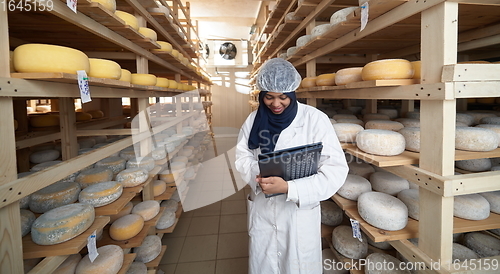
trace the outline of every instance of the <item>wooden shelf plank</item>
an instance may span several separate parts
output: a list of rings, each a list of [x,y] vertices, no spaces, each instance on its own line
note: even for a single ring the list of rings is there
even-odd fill
[[[342,210],[346,210],[348,208],[356,207],[357,205],[357,201],[348,200],[348,199],[342,197],[338,194],[334,194],[331,198]]]
[[[148,269],[150,268],[156,268],[160,264],[161,260],[163,257],[168,246],[164,245],[163,244],[161,252],[155,259],[150,262],[146,263],[146,267],[147,265]]]
[[[78,236],[68,241],[54,245],[45,246],[39,245],[33,242],[30,234],[26,235],[23,239],[23,258],[26,259],[38,258],[62,255],[69,255],[79,253],[86,245],[88,236],[94,232],[103,229],[105,225],[109,222],[110,218],[107,216],[100,216],[96,217],[94,222],[85,232]]]
[[[122,267],[118,273],[116,274],[126,274],[131,265],[134,260],[136,256],[136,254],[134,253],[130,253],[128,254],[124,254],[124,259]]]
[[[134,198],[137,193],[129,188],[124,188],[122,194],[119,199],[118,199],[112,203],[104,206],[95,208],[95,212],[96,216],[114,215],[119,213],[125,206],[128,202],[129,202]]]

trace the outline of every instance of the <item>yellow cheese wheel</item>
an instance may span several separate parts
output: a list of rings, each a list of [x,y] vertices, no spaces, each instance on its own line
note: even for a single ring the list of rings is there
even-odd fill
[[[385,59],[371,62],[365,65],[362,70],[362,78],[364,81],[377,80],[406,79],[411,79],[414,73],[413,68],[411,64],[408,60],[402,59]]]
[[[93,119],[102,118],[104,117],[104,115],[103,111],[99,110],[91,110],[86,113],[89,113],[92,117]]]
[[[141,232],[144,226],[144,220],[142,216],[135,214],[128,214],[118,219],[111,224],[109,231],[110,237],[114,240],[119,241],[131,239]]]
[[[92,263],[90,260],[89,255],[86,255],[78,264],[75,271],[75,274],[115,274],[119,272],[123,265],[124,258],[124,254],[123,250],[120,246],[116,245],[105,245],[97,248],[98,255]]]
[[[414,71],[413,79],[420,79],[421,77],[421,61],[413,61],[412,63],[411,61],[412,67]]]
[[[92,115],[88,113],[84,112],[77,112],[75,113],[76,117],[76,121],[78,122],[83,121],[88,121],[92,119]]]
[[[174,80],[169,80],[169,88],[176,89],[178,88],[178,83]]]
[[[77,183],[73,182],[57,182],[39,190],[30,195],[29,207],[32,212],[39,213],[43,213],[55,208],[72,203],[76,202],[81,189]]]
[[[171,53],[173,57],[178,58],[179,54],[179,51],[175,49],[173,49]]]
[[[93,58],[89,58],[90,66],[90,70],[88,74],[89,77],[103,78],[119,80],[121,76],[121,68],[119,64],[113,61],[104,59]]]
[[[77,266],[80,261],[82,258],[81,254],[77,253],[69,256],[52,274],[74,274]]]
[[[144,27],[139,27],[138,31],[143,35],[148,38],[154,41],[157,41],[157,33],[152,29]]]
[[[155,75],[151,74],[141,74],[135,73],[131,75],[131,83],[133,84],[149,86],[153,86],[156,85],[157,79]]]
[[[29,116],[29,121],[31,126],[34,127],[44,127],[59,126],[60,120],[59,115],[56,115],[50,114],[48,115],[33,115]]]
[[[307,77],[302,80],[301,85],[302,88],[308,88],[316,86],[316,78],[318,77]]]
[[[148,221],[152,219],[158,214],[160,210],[160,206],[158,201],[152,200],[149,200],[141,202],[134,206],[131,213],[139,215],[143,217],[144,221]]]
[[[89,204],[95,207],[100,207],[111,203],[117,200],[121,195],[123,191],[123,186],[119,182],[113,181],[109,181],[107,182],[103,182],[91,185],[80,192],[78,199],[79,202],[85,204]]]
[[[79,235],[87,230],[92,224],[95,218],[95,212],[93,206],[77,203],[73,203],[56,208],[46,212],[36,219],[31,228],[31,236],[34,243],[41,245],[53,245],[67,241]]]
[[[51,72],[61,72],[73,74],[77,74],[77,70],[84,70],[88,73],[90,69],[90,63],[87,55],[78,50],[67,47],[43,44],[25,44],[17,47],[14,51],[13,61],[15,70],[22,73]]]
[[[166,182],[165,182],[162,180],[155,180],[151,183],[153,183],[153,192],[155,197],[160,195],[164,193],[165,192],[167,187]]]
[[[175,182],[175,178],[173,173],[159,173],[161,174],[157,174],[159,175],[159,179],[165,182],[166,183],[173,183]]]
[[[116,1],[114,0],[91,0],[92,2],[96,2],[101,4],[104,8],[112,12],[113,14],[116,10]]]
[[[104,182],[111,181],[113,177],[113,171],[104,167],[97,167],[95,168],[91,168],[83,171],[79,173],[75,180],[75,182],[79,183],[82,189],[83,189],[93,184]]]
[[[127,82],[131,82],[131,73],[130,71],[125,69],[121,69],[121,76],[118,80]]]
[[[363,68],[364,67],[355,67],[351,68],[347,68],[339,70],[336,72],[335,79],[336,85],[340,86],[341,85],[345,85],[350,83],[362,81],[361,73]]]
[[[322,74],[316,77],[316,83],[315,81],[316,86],[334,86],[335,84],[335,77],[336,73],[331,73],[327,74]]]
[[[156,86],[161,87],[168,88],[169,86],[170,80],[166,78],[162,77],[157,77],[157,81]]]
[[[132,202],[128,202],[117,214],[113,215],[110,216],[110,224],[111,224],[118,219],[126,215],[130,214],[134,206]]]
[[[172,52],[173,49],[171,44],[167,42],[163,41],[155,41],[162,47],[159,49],[152,49],[152,51],[161,52]]]
[[[129,13],[122,11],[117,11],[119,10],[115,11],[115,15],[124,21],[125,21],[125,24],[128,25],[134,29],[137,30],[139,29],[138,22],[137,18],[133,15]]]

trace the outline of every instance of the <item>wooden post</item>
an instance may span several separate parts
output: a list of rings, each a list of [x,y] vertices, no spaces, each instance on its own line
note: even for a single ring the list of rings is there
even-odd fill
[[[440,83],[443,65],[456,63],[458,23],[458,3],[450,2],[443,2],[422,12],[421,29],[422,75],[422,84]],[[426,132],[421,137],[420,167],[424,169],[443,176],[454,175],[455,137],[455,120],[456,100],[437,101],[423,100],[421,104],[421,132]],[[419,191],[420,199],[419,242],[417,246],[434,261],[440,260],[441,265],[447,267],[452,258],[453,210],[453,197],[443,197],[421,187]]]
[[[78,155],[78,145],[76,133],[76,119],[74,107],[74,103],[73,98],[59,98],[60,114],[60,120],[61,142],[61,152],[63,161],[70,159]]]

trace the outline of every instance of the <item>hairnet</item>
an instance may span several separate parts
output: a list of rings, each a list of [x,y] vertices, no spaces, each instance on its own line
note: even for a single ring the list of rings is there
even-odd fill
[[[258,90],[272,92],[283,93],[292,92],[296,90],[299,86],[301,82],[301,76],[295,68],[291,63],[281,58],[274,58],[265,62],[260,69],[257,76],[256,85]]]

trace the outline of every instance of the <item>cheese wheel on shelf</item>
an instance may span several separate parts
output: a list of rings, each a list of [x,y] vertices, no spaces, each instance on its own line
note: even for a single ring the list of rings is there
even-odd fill
[[[354,259],[358,259],[365,258],[368,252],[368,245],[364,234],[362,231],[362,241],[356,238],[352,237],[352,230],[350,226],[342,225],[338,225],[332,232],[332,244],[336,251],[348,258]]]
[[[49,149],[51,150],[44,150],[35,152],[30,154],[29,158],[31,163],[38,164],[46,162],[54,161],[60,157],[60,153],[59,151],[54,149]]]
[[[134,249],[134,253],[136,253],[136,256],[135,261],[146,263],[153,261],[155,258],[159,256],[161,252],[162,246],[161,238],[159,236],[155,235],[148,235],[144,240],[141,245],[142,246],[136,247]]]
[[[347,16],[352,13],[354,13],[352,12],[360,7],[354,6],[356,7],[349,7],[341,9],[332,14],[332,15],[330,18],[330,25],[334,26],[338,24],[347,20]]]
[[[103,167],[94,167],[96,168],[91,168],[87,170],[85,170],[79,173],[75,180],[75,182],[79,183],[82,189],[83,189],[93,184],[110,181],[113,179],[113,171],[110,169]]]
[[[67,258],[57,269],[52,272],[52,274],[74,274],[77,266],[79,262],[80,262],[82,258],[81,254],[77,253],[79,254],[74,254],[67,257]]]
[[[499,136],[492,130],[484,128],[468,127],[457,127],[455,134],[455,148],[461,150],[482,152],[489,151],[493,150],[497,148],[499,143]]]
[[[59,126],[60,122],[60,118],[59,115],[51,114],[47,114],[49,115],[32,115],[28,116],[30,125],[33,127],[38,127],[36,128],[43,127],[50,127]]]
[[[397,109],[385,108],[379,108],[377,111],[377,113],[381,114],[386,115],[392,120],[392,119],[396,119],[398,116],[398,111]]]
[[[408,60],[402,59],[386,59],[384,60],[379,60],[371,62],[365,65],[362,70],[362,78],[364,81],[377,80],[406,79],[411,79],[414,73],[413,68],[411,64]]]
[[[78,203],[74,203],[56,208],[46,212],[36,219],[31,228],[31,236],[34,243],[41,245],[53,245],[67,241],[83,233],[93,224],[95,217],[95,212],[93,206]]]
[[[84,121],[88,121],[92,119],[92,115],[88,113],[84,112],[76,112],[75,115],[76,116],[76,120],[77,122]]]
[[[163,41],[155,41],[162,47],[159,49],[152,49],[153,52],[171,52],[173,49],[171,44],[167,42]]]
[[[316,85],[316,78],[318,77],[305,77],[301,82],[301,87],[304,88],[308,88],[315,87]]]
[[[166,183],[164,181],[160,180],[154,180],[153,182],[152,180],[153,188],[154,197],[158,196],[162,194],[166,191],[167,187]]]
[[[144,221],[148,221],[152,219],[158,214],[160,210],[160,206],[158,201],[152,200],[147,200],[149,201],[145,201],[141,202],[134,206],[131,213],[139,215],[143,217]]]
[[[402,229],[408,224],[408,209],[402,201],[388,194],[380,192],[365,192],[358,197],[358,211],[360,215],[366,222],[375,227],[386,230],[393,231]]]
[[[418,127],[406,127],[402,129],[398,131],[398,132],[404,136],[405,142],[405,149],[411,151],[416,152],[420,152],[420,128]]]
[[[420,126],[420,121],[419,119],[407,118],[398,118],[394,120],[397,121],[404,125],[406,127],[415,127],[419,128]]]
[[[337,71],[335,75],[335,81],[338,86],[344,85],[355,82],[359,82],[363,80],[362,77],[362,73],[363,67],[355,67],[351,68],[347,68],[343,69]]]
[[[119,182],[113,181],[103,182],[92,185],[86,188],[81,191],[78,198],[79,202],[85,204],[89,204],[95,207],[100,207],[111,203],[117,200],[121,195],[123,191],[123,186]]]
[[[392,131],[388,130],[372,129],[368,129],[360,132],[356,135],[356,144],[359,149],[367,153],[383,156],[393,156],[401,154],[405,149],[405,139],[402,134]]]
[[[397,195],[398,200],[399,199],[407,206],[408,210],[408,216],[416,220],[419,220],[419,190],[417,189],[403,189],[405,190],[401,190]]]
[[[382,192],[391,195],[395,196],[401,191],[409,188],[409,181],[399,176],[389,172],[383,171],[379,171],[371,174],[369,180],[371,184],[374,191]]]
[[[131,76],[131,82],[132,84],[150,86],[155,86],[157,81],[156,76],[152,74],[143,74],[133,73]]]
[[[500,191],[492,191],[490,192],[478,193],[482,196],[490,203],[490,211],[497,214],[500,214]]]
[[[92,2],[96,2],[101,4],[104,8],[113,13],[116,11],[116,1],[114,0],[91,0]]]
[[[387,130],[398,131],[405,127],[404,126],[404,125],[396,121],[386,120],[370,120],[365,123],[365,129],[378,129]]]
[[[460,169],[468,171],[477,172],[488,171],[492,168],[492,164],[490,159],[488,158],[478,158],[480,159],[463,160],[455,161],[455,166]]]
[[[343,210],[334,202],[330,200],[320,201],[321,213],[321,223],[330,226],[336,226],[342,223],[343,217]]]
[[[453,250],[452,259],[453,261],[457,260],[461,262],[472,259],[479,259],[479,256],[471,249],[465,246],[455,242],[453,242],[452,245],[452,252]]]
[[[159,229],[166,229],[170,227],[174,224],[176,220],[176,216],[175,211],[171,210],[165,210],[162,215],[159,219],[156,225],[156,228]]]
[[[91,110],[87,112],[87,113],[91,114],[93,119],[103,118],[104,116],[104,112],[100,110]],[[93,138],[94,140],[96,139],[94,138]]]
[[[92,263],[90,260],[89,255],[86,255],[78,264],[75,271],[75,274],[117,274],[123,266],[124,256],[123,250],[120,246],[114,245],[105,245],[97,248],[98,255]]]
[[[305,45],[311,40],[312,36],[313,35],[302,35],[304,36],[300,36],[296,41],[296,46],[299,47],[299,48],[304,46]]]
[[[120,151],[119,156],[120,157],[128,161],[129,160],[135,158],[135,150],[133,146],[126,148]]]
[[[311,34],[312,38],[314,38],[322,35],[328,31],[332,28],[331,24],[322,24],[317,26],[312,29]]]
[[[139,29],[138,23],[138,19],[133,15],[129,13],[122,11],[118,11],[117,9],[114,14],[125,22],[126,25],[128,25],[134,29],[137,30]]]
[[[67,47],[61,46],[42,44],[25,44],[17,47],[14,51],[13,59],[15,70],[21,73],[32,73],[55,72],[60,72],[72,74],[77,74],[77,71],[84,70],[88,73],[90,69],[90,63],[87,55],[81,51]]]
[[[130,71],[125,69],[121,69],[121,75],[119,79],[117,80],[128,82],[130,83],[131,81],[131,73]]]
[[[148,272],[148,270],[146,264],[141,262],[132,262],[126,274],[147,274]]]
[[[454,204],[453,213],[455,217],[457,217],[469,220],[484,220],[490,216],[490,205],[487,199],[482,196],[478,194],[467,194],[467,195],[454,196]]]
[[[478,254],[480,258],[497,256],[500,255],[500,239],[490,235],[485,234],[481,232],[473,232],[465,234],[464,238],[464,242],[465,246],[466,246],[474,251]]]
[[[174,80],[169,80],[169,88],[176,89],[178,88],[178,83]]]
[[[390,117],[388,115],[379,113],[367,113],[363,115],[363,120],[365,123],[372,120],[390,120]],[[366,124],[365,125],[366,127]]]
[[[128,214],[116,220],[112,223],[109,229],[109,234],[112,239],[118,241],[127,240],[132,238],[139,234],[139,232],[143,229],[144,225],[144,220],[142,216],[135,214]]]
[[[21,230],[22,237],[23,237],[28,234],[31,230],[31,227],[33,223],[36,219],[36,217],[34,213],[32,211],[24,209],[20,209]]]
[[[77,183],[73,182],[57,182],[39,190],[31,194],[29,205],[30,210],[36,213],[43,213],[58,207],[76,202],[81,189]]]
[[[180,53],[179,52],[178,50],[174,49],[173,49],[171,53],[173,57],[178,58]]]
[[[109,169],[113,172],[114,176],[126,168],[126,160],[120,157],[116,156],[113,156],[102,159],[95,163],[95,167],[102,167],[108,169]]]
[[[157,32],[152,29],[145,27],[139,27],[138,32],[148,38],[152,40],[153,41],[157,41]]]
[[[351,143],[355,142],[357,133],[358,133],[364,130],[365,129],[361,126],[357,124],[345,123],[337,123],[332,125],[338,138],[340,142],[344,142]]]
[[[293,46],[289,48],[288,48],[286,52],[287,53],[287,57],[290,57],[294,55],[298,48],[299,47]]]
[[[157,77],[157,81],[156,86],[161,87],[167,88],[169,87],[169,83],[170,83],[169,79],[162,77]]]
[[[90,70],[88,74],[89,77],[103,78],[119,80],[121,76],[121,68],[119,64],[113,61],[109,60],[102,59],[96,58],[89,58],[90,66]]]
[[[421,61],[415,61],[411,62],[412,67],[414,71],[413,79],[420,79],[421,77]]]
[[[143,168],[149,171],[153,170],[155,166],[155,162],[153,158],[148,156],[144,157],[136,157],[131,159],[127,161],[126,166],[127,169],[134,168]]]
[[[335,84],[335,73],[330,73],[328,74],[322,74],[316,77],[316,80],[315,85],[318,86],[334,86]]]
[[[367,163],[363,162],[357,162],[357,160],[353,159],[348,159],[348,165],[349,169],[348,174],[352,174],[361,176],[367,179],[369,179],[370,176],[375,170],[373,166]]]
[[[345,198],[350,200],[357,201],[358,197],[363,193],[373,191],[370,182],[365,178],[361,176],[353,174],[348,174],[344,183],[341,187],[337,192],[341,197]]]
[[[162,172],[157,175],[159,175],[159,179],[163,181],[168,184],[170,183],[174,183],[175,182],[175,178],[173,173],[170,173],[168,170],[164,172],[162,170]]]
[[[116,175],[116,181],[120,182],[123,186],[124,187],[134,187],[139,185],[145,182],[149,177],[149,173],[146,169],[142,168],[127,168]]]

